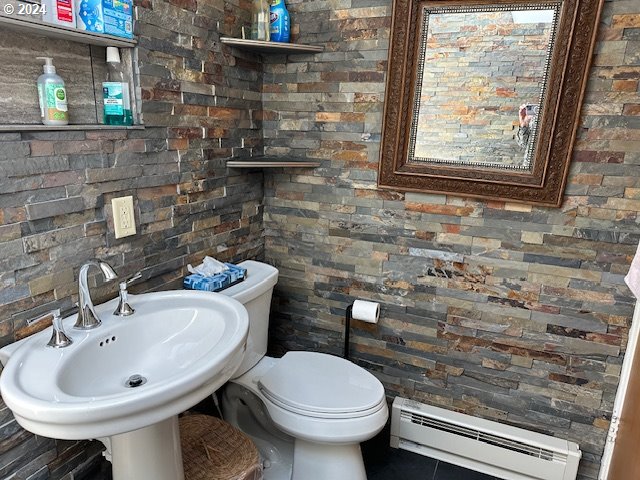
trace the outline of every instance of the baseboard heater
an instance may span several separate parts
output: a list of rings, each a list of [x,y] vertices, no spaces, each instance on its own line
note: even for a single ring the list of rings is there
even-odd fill
[[[393,402],[391,428],[391,447],[400,448],[507,480],[575,480],[582,453],[576,443],[479,418],[420,403],[397,396]]]

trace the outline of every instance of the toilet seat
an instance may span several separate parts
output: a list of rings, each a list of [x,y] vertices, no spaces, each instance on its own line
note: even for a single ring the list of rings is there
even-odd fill
[[[275,403],[273,394],[267,397],[264,388],[260,385],[263,378],[269,384],[267,375],[284,359],[299,358],[296,354],[305,352],[290,352],[281,358],[264,357],[253,368],[241,376],[231,380],[231,383],[238,384],[257,396],[263,403],[268,413],[269,418],[279,431],[283,432],[297,439],[331,445],[357,443],[370,439],[382,429],[388,420],[388,409],[382,385],[380,383],[381,393],[380,409],[362,410],[362,416],[356,416],[352,413],[333,416],[316,412],[314,417],[313,410],[305,409],[300,409],[300,413],[295,412],[292,406],[284,402]],[[341,359],[324,354],[315,354],[337,359],[343,363],[351,363]],[[310,384],[313,377],[305,377],[303,383]],[[338,387],[337,383],[330,383],[332,387],[330,391],[334,392]],[[370,373],[372,380],[379,383]],[[361,368],[351,364],[351,368]]]
[[[259,380],[258,385],[261,392],[267,399],[286,411],[306,416],[327,419],[348,419],[369,416],[386,407],[386,400],[383,386],[377,378],[362,368],[342,358],[322,353],[297,351],[287,353]]]

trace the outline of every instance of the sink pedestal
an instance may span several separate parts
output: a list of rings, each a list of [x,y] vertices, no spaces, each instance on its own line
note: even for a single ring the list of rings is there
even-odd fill
[[[184,474],[179,431],[178,416],[173,416],[168,419],[147,427],[127,433],[116,435],[110,437],[112,460],[113,480],[151,479],[156,480],[184,480]]]

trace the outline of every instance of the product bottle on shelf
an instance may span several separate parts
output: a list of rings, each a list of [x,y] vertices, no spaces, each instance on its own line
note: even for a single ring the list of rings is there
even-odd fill
[[[65,125],[69,124],[67,97],[65,85],[63,80],[60,76],[56,74],[56,69],[53,63],[53,59],[49,57],[36,57],[40,60],[44,60],[44,73],[37,78],[37,86],[41,116],[41,120],[44,125]]]
[[[270,41],[270,6],[268,0],[253,0],[252,11],[251,39],[255,40]]]
[[[290,23],[289,14],[284,0],[272,0],[270,11],[270,33],[271,41],[288,43],[290,40]]]
[[[133,122],[130,99],[129,86],[125,79],[118,48],[114,47],[107,47],[107,81],[103,82],[104,122],[107,125],[117,125],[128,126],[133,124]]]

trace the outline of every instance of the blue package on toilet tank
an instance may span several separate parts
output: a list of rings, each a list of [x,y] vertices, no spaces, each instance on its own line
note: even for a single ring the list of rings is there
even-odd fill
[[[246,276],[247,270],[246,268],[240,266],[225,262],[225,264],[228,268],[228,270],[224,272],[229,278],[231,284],[244,280]]]
[[[104,21],[104,33],[125,38],[133,38],[133,7],[132,0],[102,0],[102,6]]]
[[[183,287],[187,289],[200,290],[215,292],[223,290],[228,287],[245,279],[247,273],[247,269],[243,267],[229,263],[225,263],[227,270],[217,274],[209,276],[205,276],[201,274],[195,273],[186,276],[183,280]]]
[[[198,274],[192,274],[184,277],[183,284],[184,288],[188,289],[208,291],[214,292],[219,291],[229,286],[229,278],[223,274],[219,274],[209,277]]]

